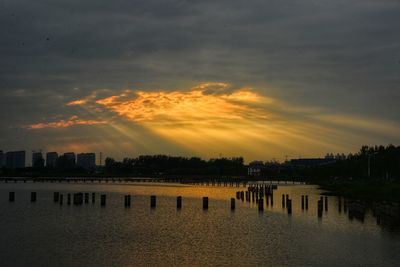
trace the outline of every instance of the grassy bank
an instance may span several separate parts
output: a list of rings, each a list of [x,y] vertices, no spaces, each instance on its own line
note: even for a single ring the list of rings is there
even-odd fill
[[[393,201],[400,202],[400,183],[387,182],[379,181],[326,181],[322,182],[317,182],[321,189],[327,190],[326,195],[332,195],[343,196],[348,198],[370,200]]]

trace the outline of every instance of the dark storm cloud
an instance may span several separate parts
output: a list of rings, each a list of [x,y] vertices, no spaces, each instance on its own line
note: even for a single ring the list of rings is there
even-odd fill
[[[260,92],[295,104],[322,107],[333,112],[339,111],[400,122],[398,103],[400,96],[400,2],[393,0],[337,1],[242,0],[216,1],[144,0],[140,1],[72,0],[2,0],[0,4],[0,57],[1,123],[3,140],[11,140],[16,127],[60,116],[68,117],[74,115],[74,109],[66,109],[65,103],[88,95],[94,90],[101,88],[119,91],[124,88],[170,89],[192,86],[202,81],[226,81],[238,86],[248,85],[257,88]]]

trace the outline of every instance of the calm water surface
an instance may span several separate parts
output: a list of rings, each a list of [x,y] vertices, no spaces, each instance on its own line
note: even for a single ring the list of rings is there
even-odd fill
[[[318,219],[316,203],[321,192],[314,186],[296,185],[280,185],[274,194],[274,206],[266,206],[264,212],[259,212],[255,204],[237,200],[235,212],[230,211],[230,198],[235,196],[235,192],[246,188],[197,186],[174,184],[150,183],[67,184],[57,183],[2,183],[0,187],[0,252],[1,266],[178,266],[338,266],[400,266],[400,233],[396,230],[389,230],[378,225],[371,213],[367,213],[363,222],[348,219],[347,213],[338,211],[337,197],[328,197],[328,210]],[[96,203],[85,204],[81,206],[67,205],[65,194],[63,206],[53,202],[53,194],[56,190],[63,194],[81,192],[97,192]],[[281,194],[289,194],[293,202],[293,214],[289,217],[281,204]],[[309,211],[302,211],[300,203],[301,195],[309,195]],[[124,208],[123,194],[132,194],[132,208]],[[107,207],[100,207],[99,193],[107,193]],[[209,196],[209,210],[202,211],[202,196]],[[150,209],[150,195],[157,195],[157,209]],[[183,206],[181,210],[176,210],[176,198],[183,195]],[[8,191],[16,191],[15,202],[8,202]],[[37,191],[37,202],[30,203],[30,191]]]

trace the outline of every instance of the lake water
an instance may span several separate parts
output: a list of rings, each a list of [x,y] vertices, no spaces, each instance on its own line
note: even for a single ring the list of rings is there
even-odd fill
[[[264,212],[259,212],[255,203],[236,200],[236,210],[230,211],[230,198],[235,197],[236,192],[246,188],[200,186],[157,183],[79,183],[75,184],[55,183],[1,183],[0,188],[0,266],[279,266],[400,266],[400,231],[378,225],[371,212],[367,212],[363,221],[349,220],[347,212],[338,210],[338,197],[328,197],[328,211],[324,211],[321,219],[317,215],[317,202],[321,192],[313,185],[280,185],[274,192],[274,206],[265,206]],[[83,205],[79,206],[67,205],[66,193],[96,192],[96,202]],[[281,194],[289,194],[293,202],[293,213],[289,216],[281,204]],[[63,205],[52,201],[55,190],[65,195]],[[301,209],[301,195],[309,195],[309,207],[307,211]],[[124,208],[124,194],[132,194],[131,208]],[[99,192],[107,194],[107,202],[105,207],[100,206]],[[209,209],[205,211],[202,207],[202,196],[209,196]],[[150,195],[157,195],[157,207],[150,210]],[[181,211],[176,209],[176,196],[183,196]],[[37,191],[37,202],[30,203],[30,191]],[[9,191],[15,191],[15,202],[8,202]]]

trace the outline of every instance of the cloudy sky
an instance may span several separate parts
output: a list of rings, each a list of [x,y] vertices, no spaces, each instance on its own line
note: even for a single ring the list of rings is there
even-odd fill
[[[145,154],[195,155],[205,157],[244,156],[247,161],[255,159],[269,160],[295,157],[322,156],[329,152],[355,152],[362,144],[400,144],[400,0],[246,0],[156,0],[35,0],[0,0],[0,149],[7,151],[19,149],[52,151],[101,152],[118,159]]]

